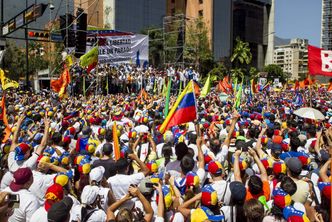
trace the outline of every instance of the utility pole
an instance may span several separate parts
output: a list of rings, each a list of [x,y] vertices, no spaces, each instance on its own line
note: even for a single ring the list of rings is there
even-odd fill
[[[68,49],[68,40],[69,36],[68,31],[68,27],[69,23],[68,25],[69,13],[69,0],[66,0],[66,46]],[[67,53],[68,53],[68,52],[66,49]]]
[[[28,25],[26,25],[25,30],[25,37],[26,53],[26,90],[30,89],[29,88],[29,67],[28,52],[29,54],[28,45]],[[28,8],[28,0],[26,0],[26,8]]]
[[[1,29],[0,32],[2,38],[3,31],[4,17],[3,11],[5,10],[3,10],[4,6],[3,0],[1,0],[1,7],[0,5],[1,11],[1,16],[0,27]]]

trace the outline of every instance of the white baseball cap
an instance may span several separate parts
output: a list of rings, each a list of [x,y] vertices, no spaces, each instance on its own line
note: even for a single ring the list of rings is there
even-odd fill
[[[94,168],[90,171],[89,176],[91,181],[95,181],[99,183],[102,179],[104,175],[105,169],[103,166],[99,166]]]

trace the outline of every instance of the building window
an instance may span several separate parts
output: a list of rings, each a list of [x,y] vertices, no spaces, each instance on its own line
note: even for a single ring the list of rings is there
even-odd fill
[[[203,17],[203,10],[199,10],[198,13],[199,16],[202,17]]]
[[[203,4],[203,0],[199,0],[199,4]]]

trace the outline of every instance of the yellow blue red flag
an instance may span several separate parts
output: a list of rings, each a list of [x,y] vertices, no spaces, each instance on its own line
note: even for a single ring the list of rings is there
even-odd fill
[[[190,81],[178,98],[161,126],[159,130],[162,134],[168,129],[173,126],[181,124],[195,120],[197,117],[196,105],[196,101],[194,91],[194,86],[193,81]]]

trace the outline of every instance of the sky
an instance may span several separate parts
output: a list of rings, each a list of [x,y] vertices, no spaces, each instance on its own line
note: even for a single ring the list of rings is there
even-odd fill
[[[283,38],[304,38],[309,40],[309,44],[319,46],[320,44],[321,20],[321,4],[322,0],[275,0],[275,31],[277,36]]]

